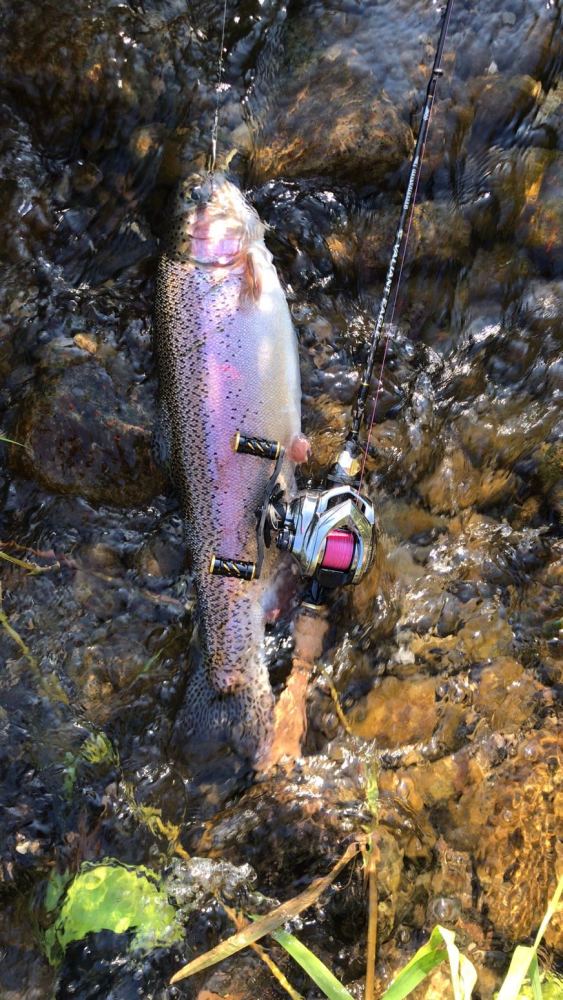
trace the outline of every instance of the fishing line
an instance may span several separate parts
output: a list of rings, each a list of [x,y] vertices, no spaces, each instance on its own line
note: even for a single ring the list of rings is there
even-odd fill
[[[438,78],[442,75],[441,63],[454,0],[448,0],[443,19],[431,75],[423,108],[421,121],[402,209],[384,285],[383,295],[371,340],[369,353],[362,377],[352,417],[352,428],[347,440],[350,447],[357,446],[364,415],[376,357],[384,327],[396,266],[400,255],[400,267],[396,284],[390,320],[386,330],[383,354],[375,398],[368,430],[368,435],[362,457],[359,490],[362,487],[368,451],[375,420],[376,410],[382,386],[382,381],[392,328],[392,321],[394,316],[412,222],[431,115]]]
[[[213,178],[216,167],[217,148],[219,117],[219,112],[223,67],[223,56],[226,25],[227,6],[228,0],[224,0],[222,23],[221,36],[218,61],[218,78],[216,88],[216,100],[213,124],[211,134],[211,150],[210,173]]]
[[[388,350],[392,332],[393,324],[401,282],[408,246],[409,237],[413,219],[421,174],[427,136],[426,135],[422,144],[418,174],[414,188],[412,203],[405,235],[398,276],[395,285],[395,291],[385,337],[383,354],[374,402],[368,429],[368,433],[362,457],[359,487],[359,491],[361,491],[364,479],[364,475],[380,392],[383,386],[383,377]],[[428,122],[428,128],[430,123],[434,100],[433,94],[429,103]]]

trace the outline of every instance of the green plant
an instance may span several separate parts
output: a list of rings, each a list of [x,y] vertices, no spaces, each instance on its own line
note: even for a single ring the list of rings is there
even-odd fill
[[[256,918],[254,924],[240,931],[178,971],[172,978],[173,983],[202,970],[232,955],[268,934],[274,938],[313,980],[329,1000],[352,1000],[352,995],[337,979],[328,967],[292,934],[280,929],[283,923],[300,913],[314,902],[355,854],[354,847],[365,848],[365,838],[349,848],[327,876],[317,880],[303,893],[262,917]],[[458,950],[453,931],[438,925],[433,930],[428,941],[416,953],[398,974],[380,1000],[404,1000],[442,961],[449,960],[453,1000],[471,1000],[478,973],[468,958]],[[517,946],[507,974],[496,1000],[517,1000],[524,997],[531,997],[535,1000],[549,1000],[562,994],[553,992],[553,982],[546,978],[543,985],[537,959],[537,951],[550,920],[560,907],[563,884],[563,875],[558,884],[532,946]],[[521,992],[527,989],[526,978],[530,980],[531,992]]]
[[[57,907],[62,900],[56,919],[45,934],[45,945],[49,961],[56,964],[70,942],[83,939],[88,933],[107,929],[118,933],[133,930],[132,948],[148,950],[161,945],[168,945],[182,939],[182,929],[157,876],[144,866],[130,867],[109,859],[99,864],[84,864],[80,872],[71,880],[56,876],[45,903],[48,909]]]

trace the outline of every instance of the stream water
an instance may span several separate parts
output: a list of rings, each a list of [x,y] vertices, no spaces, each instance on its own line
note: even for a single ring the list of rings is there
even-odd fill
[[[378,559],[361,587],[334,595],[324,662],[354,733],[343,733],[324,674],[311,683],[305,753],[300,762],[259,780],[218,752],[202,761],[178,761],[169,741],[188,670],[194,599],[176,498],[151,454],[156,388],[150,339],[155,267],[169,199],[178,180],[202,166],[208,154],[223,3],[204,0],[3,1],[0,40],[0,429],[19,445],[0,445],[0,551],[41,571],[1,559],[0,698],[0,995],[1,999],[223,997],[274,999],[286,995],[253,952],[171,988],[171,972],[224,936],[230,926],[217,896],[251,909],[291,897],[333,864],[367,820],[364,769],[377,750],[379,762],[378,984],[381,989],[440,921],[453,929],[480,973],[476,997],[491,998],[514,946],[536,932],[561,866],[558,703],[561,681],[561,351],[563,304],[563,106],[561,100],[561,5],[553,0],[459,0],[454,8],[368,463],[368,485],[383,528]],[[317,476],[333,457],[347,423],[383,283],[439,26],[439,5],[431,0],[229,0],[218,150],[269,227],[268,241],[286,289],[300,343],[304,428],[314,447],[302,479]],[[94,925],[47,956],[46,933],[58,914],[55,887],[67,888],[86,863],[144,866],[157,872],[181,932],[136,950],[132,922]],[[361,999],[367,906],[361,867],[345,873],[297,925],[297,933]],[[291,658],[291,622],[284,619],[267,636],[273,683],[281,689]],[[321,995],[279,949],[272,950],[288,977],[308,1000]],[[561,915],[546,934],[543,960],[553,967],[563,946]],[[448,997],[446,973],[440,970],[418,996]]]

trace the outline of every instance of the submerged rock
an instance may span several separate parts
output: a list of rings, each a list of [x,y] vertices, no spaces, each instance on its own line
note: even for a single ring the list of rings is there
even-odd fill
[[[123,506],[145,503],[163,488],[164,478],[153,461],[151,447],[151,429],[136,422],[143,417],[129,409],[125,401],[119,398],[107,372],[92,360],[68,365],[59,373],[45,373],[32,396],[21,405],[14,432],[15,439],[24,447],[12,449],[11,462],[15,472],[34,479],[53,492],[80,495],[94,503],[107,503]]]
[[[261,132],[253,160],[253,174],[257,181],[279,176],[290,178],[327,175],[336,179],[357,182],[382,182],[406,160],[412,148],[413,140],[411,130],[400,119],[392,102],[383,96],[376,100],[366,88],[364,78],[337,60],[321,60],[317,65],[307,65],[299,75],[293,66],[288,77],[279,81],[278,106]],[[330,104],[325,96],[330,91]]]
[[[497,932],[511,941],[527,938],[538,928],[555,885],[558,861],[557,830],[561,823],[561,755],[560,732],[550,725],[544,734],[533,734],[521,744],[513,757],[502,764],[487,783],[478,784],[464,791],[457,806],[451,806],[452,818],[456,825],[455,842],[471,846],[476,852],[476,871],[480,886],[480,903]],[[546,943],[559,949],[563,944],[563,920],[556,916],[547,932]]]

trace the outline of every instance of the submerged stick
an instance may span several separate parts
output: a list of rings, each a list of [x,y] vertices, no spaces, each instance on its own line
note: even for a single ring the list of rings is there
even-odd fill
[[[283,972],[266,951],[257,942],[250,946],[267,966],[274,977],[293,1000],[304,1000],[301,994],[298,993],[289,982]],[[221,905],[237,929],[237,931],[243,931],[249,924],[221,899]]]
[[[361,844],[365,844],[365,836],[351,843],[342,856],[327,875],[315,879],[307,889],[292,899],[280,905],[248,927],[232,936],[207,952],[190,962],[173,975],[170,981],[172,985],[225,959],[256,942],[266,934],[270,934],[287,921],[295,917],[315,903],[318,898],[332,883],[340,872],[356,854]]]
[[[294,625],[294,654],[292,660],[292,669],[287,680],[286,685],[275,706],[274,723],[274,737],[270,752],[262,765],[260,770],[266,770],[274,766],[284,757],[295,759],[301,756],[301,748],[306,734],[306,704],[308,685],[316,660],[321,656],[324,638],[328,628],[328,622],[322,611],[312,612],[302,606],[297,613]]]

